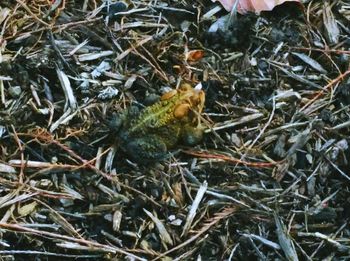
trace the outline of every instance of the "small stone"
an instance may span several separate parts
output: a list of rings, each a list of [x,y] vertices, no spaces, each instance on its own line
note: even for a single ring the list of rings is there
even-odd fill
[[[170,224],[176,226],[180,226],[181,225],[183,221],[180,219],[176,219],[172,221],[171,220]]]
[[[9,95],[10,93],[11,97],[16,98],[18,98],[20,95],[22,91],[20,86],[11,86],[9,89]]]

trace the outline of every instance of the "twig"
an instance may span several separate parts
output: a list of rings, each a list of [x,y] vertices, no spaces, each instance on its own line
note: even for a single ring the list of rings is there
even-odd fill
[[[347,71],[341,74],[336,78],[334,79],[325,86],[322,90],[318,91],[318,93],[300,109],[301,113],[303,111],[316,101],[319,97],[321,97],[326,90],[332,87],[340,81],[344,79],[349,73],[350,75],[350,67]]]
[[[13,125],[11,125],[11,127],[13,131],[14,138],[17,144],[20,151],[21,159],[20,171],[19,178],[19,182],[22,183],[23,183],[24,173],[25,160],[24,157],[23,148],[17,134]]]
[[[100,248],[112,253],[119,253],[130,257],[139,260],[145,261],[147,259],[144,259],[128,252],[120,248],[102,244],[96,242],[83,239],[79,239],[72,237],[64,235],[54,233],[25,227],[20,225],[14,224],[4,223],[0,222],[0,227],[7,230],[24,233],[29,233],[44,237],[48,237],[62,240],[66,240],[72,242],[89,246]]]
[[[196,156],[202,158],[214,159],[218,159],[232,163],[240,164],[252,167],[263,167],[270,168],[275,166],[279,164],[281,162],[250,162],[242,160],[228,156],[221,154],[213,154],[205,152],[193,151],[187,150],[183,150],[183,152],[189,155]]]

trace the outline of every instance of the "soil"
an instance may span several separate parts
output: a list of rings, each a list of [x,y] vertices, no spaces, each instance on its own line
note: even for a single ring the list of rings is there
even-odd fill
[[[304,9],[292,2],[258,14],[228,14],[217,2],[207,1],[53,1],[11,1],[0,4],[0,171],[0,255],[2,260],[69,260],[108,259],[159,260],[346,260],[350,257],[349,226],[350,195],[349,191],[350,65],[350,5],[345,1],[304,1]],[[205,108],[201,118],[206,128],[203,141],[193,148],[180,143],[165,160],[146,164],[136,164],[119,148],[114,119],[116,115],[131,106],[143,108],[171,89],[177,88],[183,82],[200,87],[206,92]],[[217,31],[212,28],[218,22]]]

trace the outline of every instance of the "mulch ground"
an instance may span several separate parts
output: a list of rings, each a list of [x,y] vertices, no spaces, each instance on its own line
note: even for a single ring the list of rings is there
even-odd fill
[[[346,1],[304,1],[303,7],[289,3],[258,15],[228,14],[219,4],[209,1],[132,1],[128,2],[47,0],[31,1],[15,0],[0,3],[0,253],[2,260],[113,259],[156,260],[346,260],[350,257],[349,224],[350,194],[349,190],[350,68],[350,4]],[[148,97],[157,97],[182,83],[201,84],[206,96],[202,120],[206,128],[203,142],[193,147],[179,144],[166,160],[144,165],[132,162],[119,147],[111,119],[131,105],[144,107]]]

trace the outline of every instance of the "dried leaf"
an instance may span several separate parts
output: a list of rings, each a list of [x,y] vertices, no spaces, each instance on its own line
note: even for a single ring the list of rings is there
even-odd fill
[[[192,50],[186,53],[186,60],[190,62],[194,62],[198,61],[203,58],[204,54],[204,51],[202,50]]]

